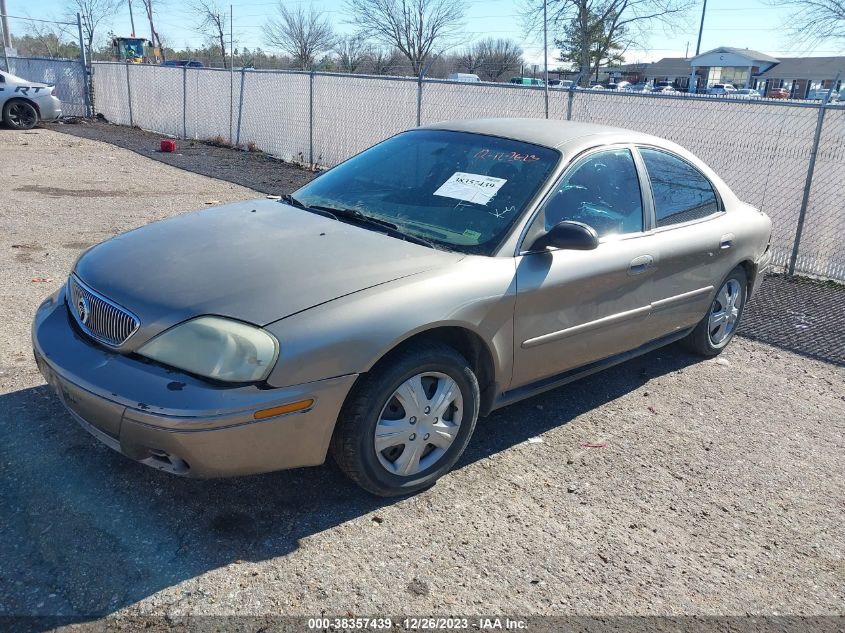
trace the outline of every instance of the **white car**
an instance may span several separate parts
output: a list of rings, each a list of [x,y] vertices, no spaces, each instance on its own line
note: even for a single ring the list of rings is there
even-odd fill
[[[468,83],[477,83],[482,82],[477,74],[463,73],[452,73],[448,75],[448,81],[454,81]]]
[[[718,84],[715,84],[709,87],[706,94],[717,95],[731,95],[735,94],[737,90],[732,84],[727,84],[722,83]]]
[[[763,98],[760,92],[754,89],[746,88],[742,89],[737,89],[735,93],[731,93],[731,96],[738,98],[749,99],[754,99]]]
[[[60,100],[55,96],[56,92],[55,87],[47,84],[31,82],[6,72],[0,71],[0,105],[3,122],[8,126],[14,129],[21,130],[31,129],[41,120],[58,120],[62,115],[62,105]]]
[[[826,88],[819,88],[817,89],[811,89],[807,95],[807,99],[812,100],[823,100],[827,98],[828,92],[830,92],[830,96],[829,101],[838,101],[840,97],[840,93],[835,90],[830,90]]]

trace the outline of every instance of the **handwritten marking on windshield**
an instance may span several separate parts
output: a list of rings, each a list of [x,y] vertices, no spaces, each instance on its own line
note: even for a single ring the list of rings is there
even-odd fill
[[[473,157],[480,160],[506,161],[529,162],[540,160],[540,158],[533,154],[522,154],[518,152],[494,152],[488,149],[480,149]]]

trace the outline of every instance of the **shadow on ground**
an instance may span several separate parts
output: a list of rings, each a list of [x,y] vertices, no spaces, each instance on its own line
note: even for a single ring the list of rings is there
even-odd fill
[[[0,561],[0,615],[47,615],[67,618],[103,616],[176,583],[239,560],[263,560],[283,556],[295,550],[302,539],[397,502],[373,497],[354,486],[333,465],[237,479],[209,481],[180,479],[137,464],[99,444],[70,419],[45,385],[0,396],[0,430],[4,439],[0,446]],[[568,386],[503,409],[481,421],[459,468],[507,449],[642,386],[649,379],[678,370],[700,360],[670,346]]]
[[[753,296],[743,317],[738,334],[746,338],[763,342],[814,359],[845,366],[845,285],[802,278],[779,275],[768,275],[757,293]]]

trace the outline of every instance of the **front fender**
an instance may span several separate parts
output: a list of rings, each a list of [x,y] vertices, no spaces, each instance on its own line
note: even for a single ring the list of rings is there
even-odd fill
[[[448,267],[398,280],[343,297],[274,322],[266,327],[280,342],[280,359],[267,381],[274,387],[290,386],[323,378],[366,372],[388,352],[416,334],[438,327],[448,326],[464,328],[478,335],[487,345],[492,357],[497,382],[508,384],[512,365],[513,319],[516,289],[514,259],[506,257],[468,257]]]

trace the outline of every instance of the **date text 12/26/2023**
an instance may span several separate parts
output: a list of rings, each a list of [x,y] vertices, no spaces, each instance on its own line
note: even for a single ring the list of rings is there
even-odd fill
[[[380,630],[391,629],[395,627],[409,631],[428,631],[469,629],[484,630],[527,630],[527,624],[524,620],[498,617],[407,617],[403,618],[329,617],[309,618],[307,627],[311,630]]]

